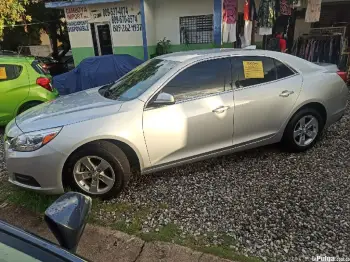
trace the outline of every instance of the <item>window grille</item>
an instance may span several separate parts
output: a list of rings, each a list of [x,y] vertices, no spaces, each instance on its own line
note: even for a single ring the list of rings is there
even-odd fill
[[[205,44],[213,42],[213,15],[201,15],[197,16],[192,16],[180,17],[180,44]]]

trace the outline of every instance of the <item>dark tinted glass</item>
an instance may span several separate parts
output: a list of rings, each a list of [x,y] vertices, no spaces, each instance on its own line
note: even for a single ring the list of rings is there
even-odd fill
[[[136,98],[142,94],[168,72],[179,63],[174,61],[158,59],[152,59],[142,64],[131,71],[116,82],[105,86],[99,90],[100,94],[109,99],[124,101],[128,101]]]
[[[224,58],[222,59],[216,59],[198,63],[186,69],[180,73],[165,86],[162,91],[173,95],[176,101],[184,100],[202,96],[214,94],[232,89],[231,66],[230,58]]]
[[[0,68],[5,68],[6,79],[0,79],[0,81],[14,80],[15,79],[19,77],[22,71],[22,66],[14,65],[10,65],[0,64]]]
[[[53,262],[59,262],[68,261],[63,258],[60,258],[54,254],[49,252],[27,242],[17,238],[4,232],[0,232],[0,250],[4,252],[0,252],[0,261],[17,261],[36,262],[40,261],[44,262],[48,261]]]
[[[275,62],[277,73],[277,78],[279,79],[284,78],[289,76],[294,75],[294,72],[289,68],[285,65],[279,61],[277,60],[275,60]]]
[[[244,87],[261,84],[277,80],[275,64],[273,59],[268,57],[248,56],[246,57],[237,57],[232,59],[233,77],[234,82],[236,85],[236,87]],[[250,78],[246,77],[246,75],[244,71],[243,62],[248,62],[251,61],[257,61],[262,62],[263,68],[263,78]]]
[[[40,62],[36,60],[34,60],[31,65],[34,70],[39,74],[44,75],[49,74],[49,72],[41,66]]]

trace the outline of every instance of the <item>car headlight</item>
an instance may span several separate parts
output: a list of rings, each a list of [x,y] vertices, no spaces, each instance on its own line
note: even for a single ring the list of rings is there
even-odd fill
[[[24,152],[29,152],[34,151],[40,148],[48,143],[56,137],[61,130],[63,128],[61,127],[57,128],[49,129],[44,130],[27,133],[22,134],[17,137],[12,139],[9,143],[9,149],[11,149],[15,151]]]

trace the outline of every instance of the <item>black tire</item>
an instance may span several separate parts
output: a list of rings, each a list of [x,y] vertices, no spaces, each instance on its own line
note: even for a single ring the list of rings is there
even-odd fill
[[[128,160],[124,152],[118,147],[114,144],[110,142],[101,140],[101,141],[92,142],[86,145],[79,149],[70,156],[66,163],[65,168],[63,174],[64,184],[70,186],[74,190],[76,190],[84,194],[94,197],[98,197],[102,199],[108,199],[112,198],[117,197],[122,190],[126,187],[129,181],[131,174],[130,165]],[[102,194],[92,194],[82,189],[77,183],[74,178],[73,170],[76,163],[81,159],[87,156],[96,156],[101,158],[107,161],[111,166],[113,170],[115,175],[115,179],[114,183],[112,187],[109,191]]]
[[[18,111],[18,115],[26,111],[31,108],[36,106],[42,103],[43,102],[34,101],[32,102],[28,102],[22,105]]]
[[[313,147],[315,143],[316,143],[322,132],[325,124],[325,121],[317,110],[313,108],[303,108],[294,114],[294,115],[291,119],[286,127],[282,141],[282,145],[283,144],[285,149],[292,152],[302,152],[306,151],[312,147]],[[308,145],[302,146],[298,145],[294,139],[294,130],[297,124],[301,118],[310,115],[316,118],[318,122],[318,132],[316,138]]]

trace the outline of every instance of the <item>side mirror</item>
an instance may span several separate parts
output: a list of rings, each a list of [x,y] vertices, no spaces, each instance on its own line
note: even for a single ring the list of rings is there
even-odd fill
[[[77,248],[79,242],[86,225],[88,216],[91,210],[92,202],[91,198],[82,194],[73,192],[69,192],[59,198],[45,211],[45,221],[49,228],[56,238],[61,246],[66,249],[72,252],[75,252]]]
[[[163,92],[159,94],[156,99],[152,104],[153,105],[170,105],[175,104],[175,99],[173,95],[166,93]]]

